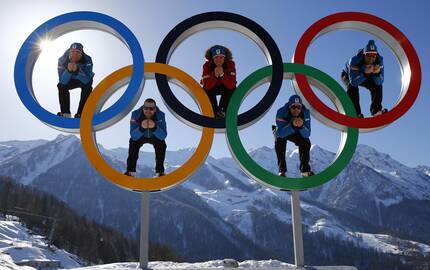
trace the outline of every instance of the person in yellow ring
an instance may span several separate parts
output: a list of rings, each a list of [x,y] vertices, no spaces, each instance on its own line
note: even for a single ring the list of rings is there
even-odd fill
[[[156,106],[156,101],[151,98],[145,99],[145,101],[143,106],[132,112],[130,124],[130,130],[129,151],[127,161],[127,171],[123,174],[130,176],[136,177],[136,166],[140,148],[146,143],[152,144],[155,150],[155,156],[156,168],[155,166],[156,177],[163,176],[164,174],[164,164],[166,149],[167,148],[165,140],[167,136],[167,130],[165,118],[165,114]]]

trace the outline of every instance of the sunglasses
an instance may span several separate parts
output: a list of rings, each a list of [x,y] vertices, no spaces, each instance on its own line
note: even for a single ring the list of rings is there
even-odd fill
[[[155,109],[155,107],[146,107],[146,106],[142,109],[145,110],[154,111]]]
[[[294,105],[290,106],[290,108],[296,110],[300,110],[301,108],[301,106],[299,105]]]
[[[377,56],[377,54],[375,53],[368,53],[364,55],[367,57],[372,58],[376,58]]]

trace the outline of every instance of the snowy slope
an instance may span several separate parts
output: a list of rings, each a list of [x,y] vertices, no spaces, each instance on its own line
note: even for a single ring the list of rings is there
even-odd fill
[[[12,260],[10,256],[6,255],[0,253],[0,270],[33,270],[35,269],[31,267],[21,266],[17,266]]]
[[[24,269],[26,268],[16,266],[16,263],[27,261],[60,261],[62,267],[67,268],[79,267],[82,266],[78,261],[77,257],[63,250],[57,248],[53,246],[49,247],[43,237],[34,234],[17,221],[13,221],[0,219],[0,265],[9,265],[13,269]]]
[[[195,192],[225,219],[235,224],[246,235],[252,239],[257,239],[258,231],[253,230],[253,221],[251,212],[258,210],[262,213],[268,210],[281,222],[291,223],[289,196],[286,192],[275,191],[257,184],[239,172],[237,168],[227,159],[214,162],[209,167],[218,178],[222,178],[222,173],[226,180],[223,182],[224,188],[209,190],[190,181],[183,184]],[[310,234],[321,231],[327,235],[350,241],[361,247],[377,249],[382,252],[394,254],[418,252],[423,254],[430,253],[430,245],[420,243],[386,235],[357,232],[337,219],[332,213],[306,201],[302,201],[301,205],[304,224]],[[250,153],[253,159],[268,170],[277,171],[273,165],[273,150],[269,148],[263,148]],[[313,166],[317,171],[324,167],[325,163],[330,162],[334,158],[334,154],[327,153],[317,146],[312,147]],[[291,174],[297,173],[298,151],[293,151],[289,153],[289,166]],[[242,189],[237,182],[251,182],[253,189]],[[231,184],[236,182],[236,187]]]
[[[430,245],[428,245],[414,241],[407,240],[385,234],[375,234],[351,231],[337,224],[333,220],[329,220],[322,218],[315,222],[309,229],[309,232],[316,232],[321,231],[329,236],[338,237],[343,240],[352,242],[361,247],[375,249],[382,253],[397,254],[411,254],[415,253],[422,254],[430,254]]]
[[[196,263],[185,263],[163,262],[149,262],[149,268],[152,269],[205,269],[224,268],[226,267],[223,262],[223,260],[213,260],[211,261],[202,262]],[[286,263],[276,260],[267,260],[263,261],[247,260],[248,261],[238,262],[238,268],[259,269],[292,269],[290,270],[297,269],[294,265]],[[110,264],[87,267],[74,269],[75,270],[115,270],[138,269],[139,266],[138,263],[116,263],[114,264]],[[317,270],[356,270],[356,267],[342,266],[334,266],[332,267],[312,267],[312,269]]]

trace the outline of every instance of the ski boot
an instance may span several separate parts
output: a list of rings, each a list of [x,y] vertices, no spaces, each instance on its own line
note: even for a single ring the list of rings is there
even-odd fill
[[[131,172],[127,171],[123,174],[131,177],[136,177],[136,172]]]
[[[157,178],[165,175],[164,172],[157,172],[154,177]]]
[[[71,114],[69,113],[65,113],[59,112],[58,111],[57,116],[68,118],[71,118]]]
[[[302,172],[301,175],[303,177],[307,177],[312,176],[315,174],[311,171],[307,171],[309,172]]]

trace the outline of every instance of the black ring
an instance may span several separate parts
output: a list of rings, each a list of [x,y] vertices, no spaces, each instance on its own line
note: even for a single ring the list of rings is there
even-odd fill
[[[157,53],[156,62],[167,64],[171,55],[179,44],[189,36],[196,32],[210,28],[227,28],[242,33],[246,35],[256,42],[259,47],[265,52],[267,60],[272,66],[273,70],[271,82],[265,95],[254,107],[238,116],[238,127],[242,128],[255,122],[267,112],[275,100],[280,90],[283,79],[283,63],[280,51],[274,40],[265,29],[255,22],[243,16],[237,14],[226,12],[209,12],[196,15],[183,21],[173,28],[167,35],[162,42]],[[189,123],[202,127],[208,127],[218,129],[225,129],[225,119],[217,119],[199,114],[191,110],[182,104],[174,95],[169,85],[167,76],[160,74],[155,74],[156,82],[161,95],[163,99],[170,111],[181,119]]]

